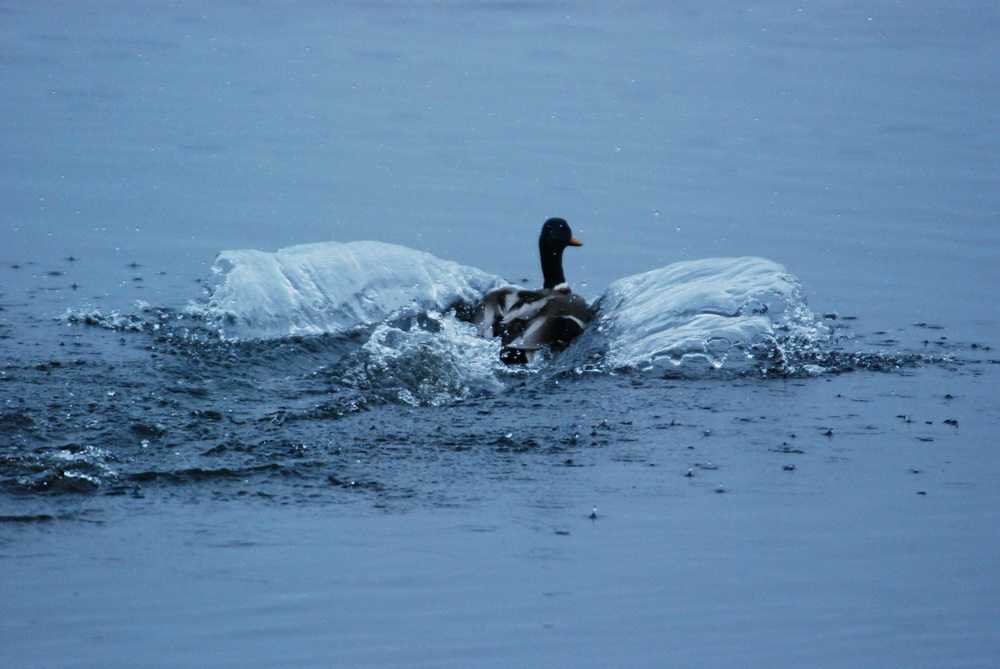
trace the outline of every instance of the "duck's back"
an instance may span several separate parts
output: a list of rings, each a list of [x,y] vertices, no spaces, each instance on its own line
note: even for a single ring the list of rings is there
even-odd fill
[[[490,292],[484,297],[475,319],[479,335],[486,337],[500,337],[504,347],[525,350],[533,350],[550,346],[563,347],[583,331],[591,317],[590,309],[582,297],[571,292],[568,288],[546,289],[531,291],[511,287]]]

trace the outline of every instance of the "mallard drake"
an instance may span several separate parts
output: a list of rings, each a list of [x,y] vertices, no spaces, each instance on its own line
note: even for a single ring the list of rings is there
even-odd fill
[[[567,222],[560,218],[550,218],[543,225],[539,239],[539,247],[544,283],[542,290],[526,290],[511,286],[491,291],[485,295],[474,319],[479,335],[485,337],[500,337],[504,347],[499,358],[506,364],[522,364],[531,360],[536,350],[548,346],[558,351],[563,349],[587,327],[592,315],[584,298],[573,293],[566,281],[562,265],[562,255],[567,246],[582,246],[581,242],[574,237]]]

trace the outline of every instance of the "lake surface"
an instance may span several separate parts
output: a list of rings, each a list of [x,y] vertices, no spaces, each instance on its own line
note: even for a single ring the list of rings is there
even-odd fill
[[[0,664],[7,666],[992,666],[1000,662],[1000,486],[997,335],[1000,323],[1000,12],[992,2],[639,3],[405,2],[0,2],[0,227]],[[598,326],[563,354],[510,370],[449,304],[495,279],[540,286],[536,236],[547,216],[564,216],[585,246],[566,250],[566,275],[576,291],[603,305]],[[340,244],[365,240],[399,245],[399,283],[415,290],[412,305],[381,284],[360,317],[327,288],[344,275]],[[265,265],[313,275],[283,302]],[[362,244],[359,257],[372,261],[385,247]]]

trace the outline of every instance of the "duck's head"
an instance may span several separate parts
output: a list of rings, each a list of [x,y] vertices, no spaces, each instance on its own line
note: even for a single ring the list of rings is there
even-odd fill
[[[550,218],[543,225],[539,239],[539,247],[544,280],[544,287],[550,289],[566,282],[562,267],[562,254],[567,246],[582,246],[582,242],[573,237],[571,230],[567,222],[561,218]]]
[[[542,251],[556,252],[560,252],[568,246],[582,246],[582,242],[573,237],[571,230],[567,222],[561,218],[550,218],[543,225],[539,240],[539,246]]]

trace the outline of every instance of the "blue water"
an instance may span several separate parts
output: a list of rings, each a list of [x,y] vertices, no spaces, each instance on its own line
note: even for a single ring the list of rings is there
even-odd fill
[[[619,4],[487,2],[85,2],[0,2],[0,360],[0,663],[15,666],[457,666],[486,665],[993,666],[1000,657],[992,622],[1000,611],[996,429],[1000,215],[1000,11],[991,2],[823,2]],[[446,302],[482,279],[540,285],[536,237],[547,216],[564,216],[585,246],[566,251],[566,274],[574,289],[605,309],[577,347],[525,369],[508,369]],[[346,292],[363,306],[345,311],[332,244],[366,240],[399,244],[404,254],[464,268],[422,283],[400,266],[403,291]],[[253,270],[228,287],[217,270],[246,258],[270,259],[316,243],[301,259],[321,280],[275,302],[276,275]]]

